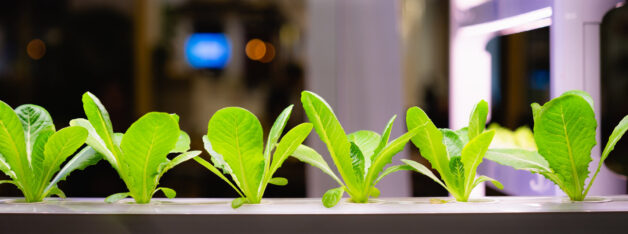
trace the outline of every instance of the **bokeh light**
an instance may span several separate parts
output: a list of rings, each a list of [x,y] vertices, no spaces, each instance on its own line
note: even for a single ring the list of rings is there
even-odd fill
[[[261,40],[259,39],[250,39],[252,40],[248,41],[245,47],[245,52],[248,58],[252,60],[258,60],[263,59],[267,52],[266,44]]]
[[[27,53],[30,58],[34,60],[38,60],[42,58],[45,55],[46,51],[46,47],[45,43],[42,40],[38,39],[32,39],[27,45]]]

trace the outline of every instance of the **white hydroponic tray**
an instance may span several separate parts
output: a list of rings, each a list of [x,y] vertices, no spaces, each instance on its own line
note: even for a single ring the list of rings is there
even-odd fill
[[[381,198],[365,204],[358,204],[342,201],[334,208],[323,208],[320,198],[264,199],[262,204],[244,205],[236,210],[230,207],[231,199],[180,198],[176,199],[156,199],[150,204],[134,204],[130,198],[113,204],[104,203],[102,198],[88,198],[50,199],[40,203],[23,203],[19,198],[0,198],[0,233],[214,233],[403,233],[407,232],[446,233],[628,233],[628,196],[611,196],[607,197],[594,197],[585,202],[571,202],[561,197],[488,197],[465,203],[453,202],[434,204],[432,198]],[[447,200],[451,198],[437,198]]]

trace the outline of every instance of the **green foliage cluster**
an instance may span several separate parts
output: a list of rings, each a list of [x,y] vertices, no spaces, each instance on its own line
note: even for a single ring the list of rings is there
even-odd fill
[[[628,129],[628,116],[623,118],[611,134],[603,151],[596,171],[585,187],[585,181],[589,176],[588,166],[592,160],[591,151],[596,144],[596,132],[597,124],[594,113],[593,100],[586,92],[574,90],[566,92],[559,97],[551,100],[542,106],[536,103],[531,104],[533,113],[534,125],[534,139],[539,151],[519,149],[490,149],[487,155],[488,159],[517,169],[530,171],[534,173],[538,173],[557,184],[573,201],[581,201],[585,199],[604,161],[624,134]]]

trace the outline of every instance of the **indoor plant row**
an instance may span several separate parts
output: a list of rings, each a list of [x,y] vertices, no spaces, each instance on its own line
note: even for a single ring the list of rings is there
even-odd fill
[[[109,162],[126,184],[128,192],[112,194],[104,200],[112,203],[130,196],[138,203],[148,203],[156,192],[161,191],[169,198],[175,197],[176,191],[159,185],[159,180],[168,170],[192,158],[229,184],[241,196],[233,200],[232,207],[236,208],[246,203],[255,204],[260,202],[268,185],[286,185],[288,179],[273,176],[287,158],[291,156],[320,169],[338,182],[339,187],[328,190],[322,197],[323,205],[329,207],[336,205],[346,191],[352,202],[363,203],[381,194],[376,185],[386,175],[401,170],[412,170],[426,175],[445,188],[458,201],[466,202],[473,188],[487,180],[500,189],[503,185],[492,178],[477,175],[476,171],[485,156],[489,159],[514,168],[541,174],[558,185],[575,202],[585,198],[603,162],[628,128],[628,115],[619,123],[609,138],[596,171],[585,187],[585,181],[589,174],[588,165],[591,161],[591,149],[596,143],[596,123],[591,96],[582,91],[569,91],[543,105],[532,103],[534,122],[533,134],[538,150],[514,149],[488,149],[496,131],[485,129],[489,105],[483,100],[474,107],[467,127],[457,130],[437,128],[422,109],[415,107],[410,108],[405,116],[408,132],[393,140],[389,139],[395,116],[390,119],[382,134],[366,130],[346,134],[329,104],[315,93],[303,91],[301,100],[310,123],[302,123],[282,134],[292,111],[292,104],[277,117],[265,141],[261,125],[255,114],[238,107],[227,107],[216,112],[209,121],[207,135],[203,136],[204,147],[211,157],[209,162],[198,156],[202,151],[190,151],[190,137],[179,129],[179,115],[158,112],[146,113],[124,133],[114,132],[108,113],[98,98],[87,91],[82,98],[86,118],[72,119],[70,126],[57,131],[48,112],[42,107],[34,105],[22,105],[15,109],[0,100],[0,170],[11,179],[0,182],[13,184],[21,190],[27,202],[38,202],[51,195],[66,197],[56,184],[75,170],[85,168],[103,159]],[[408,142],[412,142],[441,178],[436,176],[430,169],[415,161],[402,159],[403,164],[386,167]],[[340,176],[336,175],[318,152],[303,144],[314,127],[321,141],[325,143]],[[170,160],[167,156],[172,153],[179,154]]]

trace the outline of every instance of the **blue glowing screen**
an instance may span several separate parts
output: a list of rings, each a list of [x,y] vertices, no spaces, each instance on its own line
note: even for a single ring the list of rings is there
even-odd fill
[[[193,33],[187,40],[185,47],[185,55],[188,62],[193,68],[207,68],[220,69],[226,66],[231,56],[231,45],[227,36],[223,33]]]

